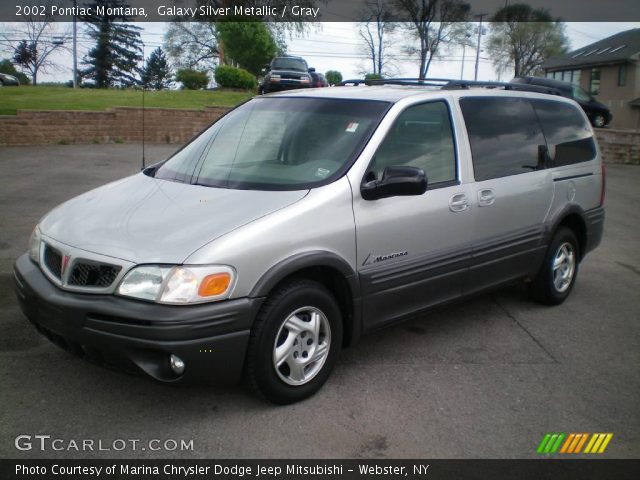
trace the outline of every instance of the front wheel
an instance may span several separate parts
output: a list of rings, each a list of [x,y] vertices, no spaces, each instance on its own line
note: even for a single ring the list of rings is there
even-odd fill
[[[543,266],[531,285],[531,292],[534,299],[539,302],[548,305],[557,305],[562,303],[569,295],[575,283],[578,271],[579,255],[578,244],[575,234],[569,229],[565,227],[560,227],[555,234],[545,257]]]
[[[258,392],[268,400],[279,404],[289,404],[306,398],[318,391],[328,378],[335,363],[342,343],[343,328],[341,311],[333,295],[321,284],[312,280],[300,279],[286,284],[278,289],[267,299],[256,320],[250,338],[245,372],[248,381]]]
[[[606,122],[606,118],[601,114],[597,114],[593,116],[592,121],[593,126],[597,128],[602,128],[605,126]]]

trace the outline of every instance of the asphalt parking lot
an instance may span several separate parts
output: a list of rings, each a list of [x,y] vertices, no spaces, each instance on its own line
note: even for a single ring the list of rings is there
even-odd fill
[[[366,338],[343,354],[327,385],[315,397],[293,406],[275,407],[248,395],[242,387],[223,389],[161,385],[94,366],[55,347],[37,333],[22,315],[13,294],[12,263],[25,249],[31,229],[42,215],[59,203],[82,192],[139,170],[141,151],[139,144],[0,148],[0,452],[0,458],[70,457],[137,458],[180,456],[187,458],[328,458],[358,457],[389,458],[534,458],[537,445],[546,432],[613,432],[605,458],[640,458],[640,166],[608,166],[605,236],[602,245],[584,260],[573,295],[561,307],[543,307],[528,301],[522,288],[514,287],[441,309]],[[193,439],[193,451],[169,452],[142,450],[78,452],[74,450],[17,451],[13,443],[17,435],[49,435],[66,440],[95,439],[111,446],[113,439]],[[157,145],[146,148],[147,161],[163,158],[177,147]]]

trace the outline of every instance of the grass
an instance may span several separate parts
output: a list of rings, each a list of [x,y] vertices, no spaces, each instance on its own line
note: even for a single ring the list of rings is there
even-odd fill
[[[142,91],[130,89],[121,90],[117,89],[75,89],[59,86],[21,86],[0,88],[0,115],[15,115],[18,109],[53,110],[103,110],[113,107],[142,107]],[[207,106],[234,106],[254,95],[254,92],[247,92],[226,90],[206,91],[177,90],[165,91],[145,91],[145,107],[188,109],[201,109]]]

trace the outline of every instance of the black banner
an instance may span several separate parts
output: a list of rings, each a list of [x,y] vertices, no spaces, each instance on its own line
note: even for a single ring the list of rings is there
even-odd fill
[[[113,480],[117,479],[150,480],[202,480],[206,479],[225,480],[251,478],[269,480],[329,479],[342,480],[363,480],[367,479],[410,480],[414,479],[451,480],[483,479],[552,480],[601,480],[608,479],[623,480],[640,478],[640,460],[585,460],[581,459],[551,460],[542,458],[535,460],[274,460],[0,460],[0,479],[5,480],[21,479],[48,480]]]
[[[35,19],[69,22],[75,17],[79,18],[95,15],[117,15],[126,17],[131,22],[213,21],[329,22],[357,22],[367,20],[366,0],[126,0],[120,3],[104,2],[102,7],[97,7],[94,0],[3,0],[0,4],[0,22],[20,22]],[[631,22],[640,20],[640,8],[637,0],[521,0],[511,3],[524,3],[536,8],[546,9],[553,17],[564,21],[583,22],[625,21]],[[472,14],[469,19],[473,20],[475,15],[484,14],[489,17],[505,4],[504,0],[466,0]],[[405,0],[383,0],[391,15],[388,21],[409,21]],[[422,0],[416,0],[419,5]]]

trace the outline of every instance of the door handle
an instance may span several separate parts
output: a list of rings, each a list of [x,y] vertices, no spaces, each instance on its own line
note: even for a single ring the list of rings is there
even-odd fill
[[[449,207],[450,211],[455,212],[461,212],[467,210],[469,207],[469,203],[466,194],[462,193],[463,194],[456,194],[451,197],[449,203]]]
[[[483,189],[478,191],[478,204],[480,207],[492,205],[495,201],[495,192],[491,189]]]

